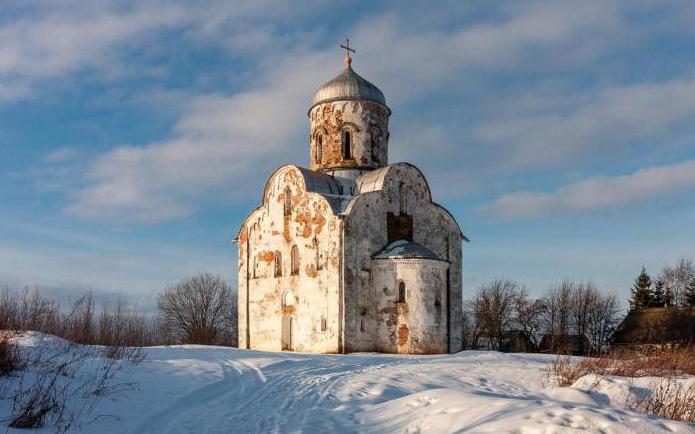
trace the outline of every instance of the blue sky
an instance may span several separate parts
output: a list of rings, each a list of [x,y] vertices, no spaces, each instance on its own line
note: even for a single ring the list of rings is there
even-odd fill
[[[464,284],[467,292],[495,276],[514,277],[538,294],[562,278],[592,279],[603,288],[624,294],[643,263],[653,272],[682,255],[695,256],[695,3],[687,1],[483,2],[350,2],[214,1],[200,2],[59,0],[50,2],[0,0],[0,280],[11,283],[122,293],[148,300],[164,287],[191,273],[209,270],[235,282],[236,252],[230,241],[248,210],[259,202],[262,186],[274,167],[286,162],[308,165],[306,112],[314,90],[341,70],[343,53],[336,47],[348,34],[356,50],[354,68],[382,89],[392,110],[390,161],[412,161],[428,175],[435,199],[451,209],[472,242],[465,246]]]

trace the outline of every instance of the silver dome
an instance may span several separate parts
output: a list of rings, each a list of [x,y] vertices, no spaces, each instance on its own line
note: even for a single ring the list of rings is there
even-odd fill
[[[349,59],[346,63],[346,68],[336,77],[320,86],[314,96],[311,107],[321,103],[343,100],[365,100],[375,102],[387,107],[384,95],[377,87],[359,75],[351,67]]]

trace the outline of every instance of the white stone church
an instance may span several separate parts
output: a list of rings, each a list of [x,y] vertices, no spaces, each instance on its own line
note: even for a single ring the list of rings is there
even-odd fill
[[[318,353],[375,352],[425,354],[461,351],[462,283],[462,242],[467,240],[454,218],[446,209],[434,202],[425,175],[411,163],[388,163],[389,128],[388,123],[391,112],[381,91],[354,71],[348,49],[343,71],[316,91],[308,113],[310,124],[310,169],[293,165],[280,166],[265,183],[261,205],[248,215],[238,233],[238,319],[239,347],[275,351],[283,350]]]

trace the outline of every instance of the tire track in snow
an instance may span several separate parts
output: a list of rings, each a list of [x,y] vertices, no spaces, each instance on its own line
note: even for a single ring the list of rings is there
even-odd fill
[[[133,431],[137,433],[151,433],[181,431],[181,419],[209,401],[217,399],[221,396],[233,393],[243,393],[250,388],[252,383],[263,383],[265,379],[257,368],[242,361],[224,361],[219,363],[223,375],[221,379],[194,389],[177,399],[172,403],[149,418]]]

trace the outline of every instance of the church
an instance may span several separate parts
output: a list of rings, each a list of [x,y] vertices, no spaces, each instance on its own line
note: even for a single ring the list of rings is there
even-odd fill
[[[318,353],[376,352],[416,354],[454,353],[462,349],[462,242],[467,240],[451,213],[433,201],[428,183],[423,173],[411,163],[388,163],[390,110],[382,91],[353,70],[348,40],[343,72],[316,90],[308,112],[310,126],[309,149],[309,168],[292,165],[279,166],[265,184],[261,204],[246,217],[236,237],[238,245],[238,332],[240,348]]]

